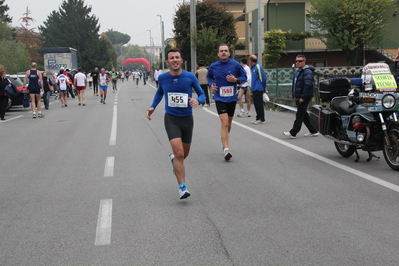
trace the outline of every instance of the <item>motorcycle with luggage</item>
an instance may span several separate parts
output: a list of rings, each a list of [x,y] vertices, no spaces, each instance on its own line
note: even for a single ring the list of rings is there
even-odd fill
[[[382,151],[386,162],[393,170],[399,171],[399,123],[398,119],[399,103],[399,99],[398,80],[395,79],[386,63],[370,63],[363,67],[361,78],[354,78],[350,81],[345,78],[335,78],[320,82],[318,91],[321,101],[329,104],[329,108],[325,105],[313,105],[311,111],[310,117],[311,123],[322,135],[334,141],[336,149],[341,156],[346,157],[351,157],[355,152],[356,156],[355,163],[360,160],[358,150],[362,150],[368,153],[368,163],[374,158],[379,158],[372,153],[376,151]]]

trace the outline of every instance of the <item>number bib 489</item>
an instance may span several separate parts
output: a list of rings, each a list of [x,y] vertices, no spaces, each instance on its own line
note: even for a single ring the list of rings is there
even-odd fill
[[[188,107],[188,94],[184,93],[168,93],[168,106],[171,107],[178,107],[183,108]]]
[[[223,97],[230,97],[234,95],[234,87],[232,86],[224,86],[220,87],[220,96]]]

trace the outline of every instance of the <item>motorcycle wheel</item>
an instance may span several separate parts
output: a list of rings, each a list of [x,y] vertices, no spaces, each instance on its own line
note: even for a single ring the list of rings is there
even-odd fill
[[[334,143],[337,150],[340,155],[346,158],[352,156],[355,151],[355,147],[350,145],[343,144],[335,142]]]
[[[395,125],[389,129],[388,134],[391,145],[391,147],[387,147],[387,146],[388,145],[384,144],[383,153],[385,159],[387,163],[393,170],[398,171],[399,171],[399,126]]]

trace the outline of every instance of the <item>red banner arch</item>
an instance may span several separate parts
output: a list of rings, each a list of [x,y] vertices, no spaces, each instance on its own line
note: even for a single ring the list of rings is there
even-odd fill
[[[149,71],[150,69],[150,63],[146,60],[143,58],[131,58],[127,59],[123,61],[123,65],[126,65],[130,63],[142,63],[146,66],[146,70]]]

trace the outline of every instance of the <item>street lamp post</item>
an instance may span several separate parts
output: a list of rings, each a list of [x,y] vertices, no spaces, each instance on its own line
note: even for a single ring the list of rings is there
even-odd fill
[[[164,22],[162,20],[162,15],[156,15],[160,17],[161,29],[161,38],[162,54],[162,58],[161,56],[162,64],[162,70],[164,70],[165,55],[164,38]]]
[[[146,30],[150,32],[150,52],[151,50],[150,55],[150,68],[152,68],[152,63],[153,65],[152,58],[152,50],[151,39],[152,41],[151,34],[151,30]]]

